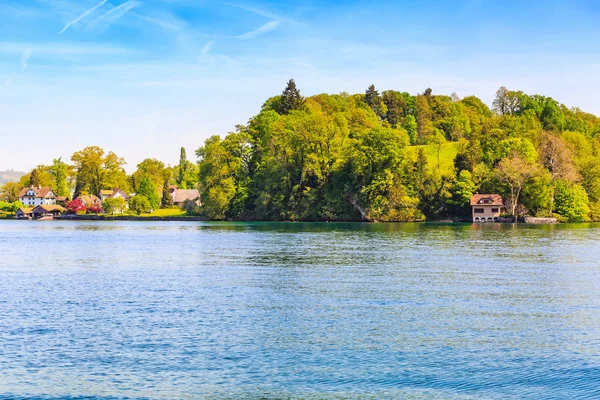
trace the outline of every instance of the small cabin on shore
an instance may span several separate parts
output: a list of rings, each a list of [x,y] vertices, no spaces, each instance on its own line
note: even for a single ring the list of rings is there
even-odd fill
[[[21,207],[23,208],[19,208],[16,213],[16,218],[19,219],[32,219],[33,217],[33,213],[32,215],[33,208]]]
[[[470,204],[472,208],[472,214],[473,222],[498,222],[504,209],[502,198],[499,194],[475,194],[471,199]]]
[[[34,208],[32,212],[33,219],[53,219],[53,218],[61,215],[65,210],[64,208],[58,205],[41,205]]]

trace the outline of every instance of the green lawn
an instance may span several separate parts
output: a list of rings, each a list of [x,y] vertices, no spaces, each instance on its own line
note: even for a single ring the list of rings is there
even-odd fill
[[[167,209],[158,209],[151,213],[144,213],[140,215],[143,217],[183,217],[187,216],[187,212],[181,209],[177,208],[169,208]]]
[[[458,151],[456,142],[447,142],[442,145],[439,156],[440,160],[439,166],[442,171],[447,171],[452,168],[456,156]],[[437,145],[423,145],[419,146],[409,146],[409,153],[414,160],[416,156],[418,148],[424,148],[428,161],[428,165],[430,169],[438,168],[438,160]]]

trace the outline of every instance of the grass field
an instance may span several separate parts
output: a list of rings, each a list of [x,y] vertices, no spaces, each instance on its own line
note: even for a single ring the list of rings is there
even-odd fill
[[[187,212],[178,208],[170,208],[166,209],[158,209],[151,213],[144,213],[140,215],[143,217],[183,217],[187,216]]]
[[[442,145],[439,156],[440,158],[439,166],[442,171],[446,171],[452,168],[456,156],[458,151],[456,142],[447,142]],[[420,146],[410,146],[409,151],[413,159],[416,159],[417,150],[420,148],[424,148],[428,163],[429,168],[433,169],[438,167],[438,162],[437,145],[424,145]]]

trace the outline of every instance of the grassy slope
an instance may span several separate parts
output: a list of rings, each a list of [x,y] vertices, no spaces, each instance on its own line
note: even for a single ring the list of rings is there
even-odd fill
[[[187,212],[178,208],[169,208],[167,209],[158,209],[151,213],[149,213],[141,214],[142,217],[183,217],[187,216]]]
[[[457,142],[449,142],[443,144],[440,153],[440,167],[442,171],[447,171],[453,167],[454,159],[457,153]],[[416,156],[418,148],[424,148],[428,161],[428,166],[430,169],[434,169],[438,167],[437,150],[437,145],[423,145],[421,146],[409,146],[409,153],[414,160]]]

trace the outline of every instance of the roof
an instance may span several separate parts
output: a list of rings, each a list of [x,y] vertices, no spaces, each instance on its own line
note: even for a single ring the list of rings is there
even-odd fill
[[[23,208],[19,208],[17,212],[20,211],[25,214],[31,214],[33,210],[33,208],[21,207]]]
[[[100,193],[101,195],[105,195],[109,196],[113,194],[113,190],[101,190]]]
[[[52,198],[55,196],[54,195],[51,188],[49,187],[39,187],[41,186],[35,187],[31,186],[31,187],[21,189],[18,198],[27,197],[27,193],[29,190],[33,190],[36,194],[35,194],[34,198]],[[52,194],[49,193],[52,192]]]
[[[41,208],[46,211],[50,212],[51,211],[57,211],[64,212],[65,210],[62,206],[58,205],[41,205],[36,207],[32,210],[34,211],[40,208]]]
[[[63,202],[69,200],[69,197],[67,196],[57,196],[55,200]]]
[[[503,204],[502,198],[500,195],[496,194],[476,194],[472,196],[470,203],[471,206],[477,205],[498,206],[502,206]],[[481,201],[485,199],[488,199],[492,201],[488,203],[484,203]]]
[[[182,203],[186,201],[187,200],[195,201],[199,199],[200,197],[199,191],[196,189],[178,189],[173,191],[173,202],[176,203]]]
[[[95,204],[99,204],[100,203],[100,199],[96,196],[92,194],[90,195],[82,195],[78,197],[86,206],[90,206]]]

